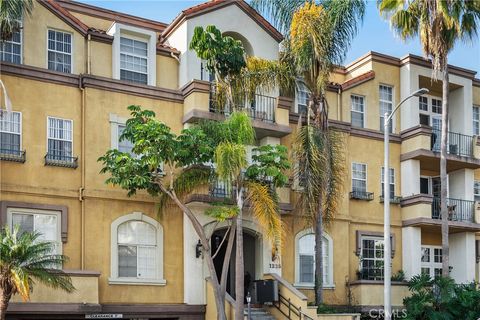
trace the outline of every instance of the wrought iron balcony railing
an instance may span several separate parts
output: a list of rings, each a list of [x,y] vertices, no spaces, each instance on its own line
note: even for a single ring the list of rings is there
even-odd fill
[[[448,132],[448,141],[447,152],[452,155],[462,156],[467,157],[473,157],[474,152],[474,137],[454,132]],[[431,139],[431,150],[435,152],[441,152],[441,131],[433,128]]]
[[[391,195],[390,199],[390,203],[393,204],[400,204],[402,199],[402,197],[398,196],[394,196],[392,197]],[[383,203],[384,201],[384,196],[382,196],[384,195],[380,196],[380,202]]]
[[[370,201],[374,199],[374,194],[373,192],[369,192],[363,191],[355,190],[350,192],[350,199],[363,200],[365,200]]]
[[[448,220],[452,221],[469,222],[474,222],[475,210],[475,202],[473,201],[447,198],[447,202]],[[439,197],[434,197],[432,205],[432,219],[442,219],[441,214],[441,202]]]
[[[64,167],[68,168],[72,168],[76,169],[78,166],[78,157],[66,156],[67,155],[55,154],[47,153],[44,158],[45,158],[45,165],[52,166]]]
[[[0,148],[0,160],[6,161],[19,162],[24,163],[26,160],[26,150],[21,151],[23,150],[10,149]]]

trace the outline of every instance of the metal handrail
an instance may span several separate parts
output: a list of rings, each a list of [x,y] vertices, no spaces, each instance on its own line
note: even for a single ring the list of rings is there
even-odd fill
[[[74,169],[78,167],[78,157],[77,157],[62,155],[47,153],[44,158],[45,160],[45,165],[62,167],[73,168],[75,168]]]
[[[349,195],[350,195],[350,199],[365,200],[370,201],[374,199],[374,193],[365,191],[353,190],[355,191],[351,191]]]
[[[274,302],[274,306],[289,320],[296,319],[303,320],[301,319],[313,320],[313,319],[304,313],[302,312],[301,307],[298,307],[293,304],[292,303],[290,298],[286,298],[279,293],[278,295],[279,299],[276,305]],[[287,307],[288,311],[286,313],[281,307],[282,305],[286,307]],[[295,317],[297,318],[291,318],[293,317],[291,316]]]
[[[475,205],[475,201],[447,198],[448,220],[452,221],[469,222],[474,222]],[[440,197],[434,197],[432,204],[432,219],[441,219],[441,201]]]
[[[463,134],[449,131],[448,134],[448,144],[447,151],[449,154],[468,157],[473,157],[473,150],[474,152],[473,144],[474,140],[473,136]],[[431,150],[435,152],[440,152],[441,144],[441,130],[433,129],[431,139]]]
[[[0,160],[19,162],[24,163],[26,160],[26,151],[24,150],[0,148]]]

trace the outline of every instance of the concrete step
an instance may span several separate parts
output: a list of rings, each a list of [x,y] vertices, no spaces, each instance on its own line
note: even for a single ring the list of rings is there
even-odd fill
[[[250,313],[251,317],[252,318],[248,319],[248,307],[246,306],[244,310],[245,319],[250,320],[275,320],[275,319],[269,312],[262,308],[251,308]]]

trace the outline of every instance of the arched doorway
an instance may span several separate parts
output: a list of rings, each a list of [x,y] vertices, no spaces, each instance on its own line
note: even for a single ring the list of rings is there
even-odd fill
[[[244,228],[243,235],[244,270],[245,274],[244,274],[245,296],[252,289],[253,281],[262,278],[262,239],[255,231]],[[226,252],[226,248],[228,239],[222,242],[223,238],[226,236],[227,228],[220,228],[214,232],[211,238],[212,253],[218,252],[214,259],[215,269],[218,277],[220,278]],[[235,278],[236,272],[235,263],[236,259],[235,250],[236,242],[234,244],[229,264],[226,291],[233,297],[235,297]]]
[[[244,36],[237,32],[231,31],[227,31],[222,34],[225,36],[229,36],[236,40],[237,40],[241,41],[245,51],[245,54],[248,56],[254,56],[254,53],[252,45],[250,43],[247,38],[244,37]]]

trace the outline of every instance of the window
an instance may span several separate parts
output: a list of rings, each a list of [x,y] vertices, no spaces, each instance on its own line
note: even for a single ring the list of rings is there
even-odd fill
[[[0,60],[3,61],[17,64],[21,64],[22,58],[21,46],[22,44],[22,34],[21,29],[13,33],[11,39],[2,41],[0,43]]]
[[[21,112],[3,112],[0,118],[0,154],[6,154],[19,155],[21,152]]]
[[[351,95],[351,120],[352,126],[363,128],[364,126],[364,97],[355,95]]]
[[[62,254],[61,227],[61,215],[59,212],[53,211],[34,209],[14,208],[9,208],[7,218],[9,227],[12,228],[18,226],[20,232],[36,232],[41,233],[37,241],[46,241],[54,243],[54,254]]]
[[[120,79],[145,84],[147,84],[148,80],[148,43],[143,41],[136,40],[124,37],[120,37]]]
[[[476,201],[480,201],[480,180],[476,180],[475,182],[474,180],[474,193],[475,199]]]
[[[366,164],[354,163],[352,163],[352,191],[356,192],[365,193],[366,191],[367,181]]]
[[[380,85],[379,90],[380,98],[379,96],[380,110],[380,130],[383,131],[384,129],[384,120],[385,122],[384,116],[386,112],[390,115],[393,109],[393,88],[390,86],[384,85]],[[389,124],[389,132],[392,133],[393,131],[393,117]]]
[[[480,106],[473,106],[473,134],[479,136],[480,136]]]
[[[111,242],[112,246],[111,251],[111,276],[109,280],[110,283],[136,283],[158,285],[163,285],[166,283],[163,279],[163,228],[157,221],[139,212],[135,212],[116,219],[112,224],[111,229]]]
[[[72,34],[64,32],[48,29],[48,69],[61,72],[70,73],[72,72]]]
[[[394,168],[390,168],[389,171],[390,195],[390,199],[393,199],[395,196],[395,172]],[[381,169],[381,191],[382,197],[384,194],[384,183],[385,175],[384,177],[385,171],[383,166]]]
[[[201,60],[201,78],[200,80],[212,82],[215,80],[214,75],[213,73],[209,72],[209,70],[207,68],[206,61]]]
[[[442,114],[442,101],[437,99],[432,98],[431,101],[432,107],[432,111],[433,113]]]
[[[130,153],[128,154],[134,155],[133,150],[132,152],[133,146],[134,146],[132,142],[127,139],[121,139],[121,136],[126,127],[124,124],[118,124],[117,127],[118,133],[117,131],[118,143],[118,150],[125,153]]]
[[[369,236],[363,236],[361,240],[361,258],[360,262],[361,266],[360,273],[360,278],[363,280],[383,280],[384,268],[384,242],[383,238],[379,237]]]
[[[420,96],[419,99],[419,109],[420,111],[424,111],[428,112],[428,98],[425,96]]]
[[[427,177],[421,177],[420,180],[420,193],[423,194],[431,194],[430,189],[430,179]]]
[[[296,286],[314,286],[315,274],[315,235],[312,229],[308,229],[297,234],[296,239]],[[331,237],[326,233],[323,238],[322,250],[323,260],[323,284],[327,287],[333,287],[333,243]]]
[[[296,95],[297,99],[297,112],[300,113],[307,113],[309,94],[310,96],[310,92],[308,89],[302,81],[299,81],[298,83]]]
[[[426,274],[430,275],[433,279],[434,277],[441,276],[442,270],[442,248],[439,246],[422,246],[421,249],[422,250],[421,255],[421,270],[422,274]]]
[[[73,154],[73,121],[69,120],[51,117],[48,117],[48,123],[47,134],[48,144],[47,159],[51,160],[68,161],[73,161],[72,152]]]

